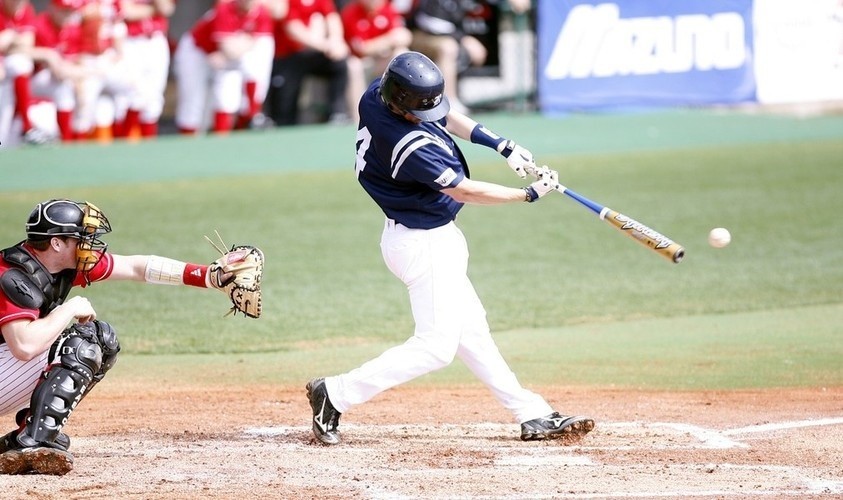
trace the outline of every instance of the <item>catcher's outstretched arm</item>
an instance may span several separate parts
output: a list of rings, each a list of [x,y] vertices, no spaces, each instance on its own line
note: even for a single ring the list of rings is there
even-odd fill
[[[155,255],[142,255],[124,256],[112,254],[113,268],[107,279],[116,279],[142,281],[153,284],[174,285],[182,285],[218,289],[227,295],[232,304],[231,312],[241,312],[248,317],[259,318],[261,313],[261,292],[260,285],[263,263],[263,254],[259,249],[249,246],[239,246],[225,253],[215,261],[208,265],[189,263]]]
[[[185,285],[207,288],[210,286],[206,282],[208,265],[193,264],[154,255],[138,255],[126,256],[111,254],[113,261],[113,269],[107,279],[143,281],[154,284]]]

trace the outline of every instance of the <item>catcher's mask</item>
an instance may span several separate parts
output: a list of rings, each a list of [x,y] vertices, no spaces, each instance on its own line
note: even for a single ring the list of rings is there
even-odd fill
[[[106,216],[94,205],[87,202],[79,202],[63,199],[53,199],[38,204],[32,211],[26,224],[27,240],[32,241],[45,241],[55,236],[64,236],[74,238],[79,240],[76,251],[77,262],[76,267],[77,271],[87,274],[97,263],[107,249],[107,244],[99,238],[103,235],[111,232],[111,226]]]
[[[450,104],[444,93],[444,78],[438,67],[426,56],[417,52],[405,52],[392,59],[382,77],[380,84],[380,93],[383,100],[391,109],[409,113],[425,122],[437,121],[447,115],[450,109]]]

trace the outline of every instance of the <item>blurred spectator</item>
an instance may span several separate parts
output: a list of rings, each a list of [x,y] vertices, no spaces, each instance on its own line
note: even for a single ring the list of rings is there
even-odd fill
[[[36,144],[47,142],[53,139],[46,132],[34,127],[30,119],[29,110],[31,102],[30,79],[33,72],[33,62],[30,55],[35,39],[35,29],[36,11],[28,0],[0,0],[0,142],[8,142],[11,137],[14,119],[19,118],[21,126],[20,130],[25,142]]]
[[[74,127],[74,115],[78,98],[87,70],[80,60],[82,45],[81,16],[82,0],[52,0],[46,10],[38,15],[36,25],[35,47],[31,52],[36,65],[36,71],[32,79],[32,95],[49,100],[55,105],[57,125],[62,141],[73,141],[76,137],[76,127]]]
[[[158,123],[164,108],[164,93],[167,85],[170,60],[170,50],[167,37],[169,20],[175,9],[175,0],[122,0],[122,13],[127,29],[127,37],[123,45],[124,56],[136,79],[138,90],[134,100],[130,103],[124,119],[116,128],[115,135],[122,137],[138,134],[142,137],[155,137],[158,133]]]
[[[304,80],[309,74],[328,78],[328,103],[330,107],[329,121],[340,123],[350,121],[348,104],[345,95],[348,79],[347,58],[350,52],[343,35],[342,21],[333,0],[289,0],[289,9],[286,17],[275,21],[275,54],[267,106],[268,115],[279,126],[299,124],[298,102]]]
[[[348,61],[349,79],[347,97],[353,123],[358,122],[357,103],[367,87],[371,78],[382,73],[393,57],[408,50],[412,37],[411,32],[406,28],[403,16],[396,12],[388,0],[351,0],[341,11],[345,38],[351,51]]]
[[[263,96],[259,95],[257,82],[263,74],[269,75],[273,48],[272,30],[273,26],[272,14],[263,0],[221,0],[198,21],[191,30],[183,35],[178,44],[174,58],[174,70],[178,87],[176,115],[176,124],[182,134],[196,134],[204,123],[206,98],[210,84],[214,116],[213,129],[214,133],[227,133],[234,128],[234,117],[241,109],[245,93],[248,103],[244,120],[251,120],[253,114],[260,110]]]
[[[95,138],[101,140],[110,140],[114,134],[113,127],[123,121],[130,103],[137,102],[140,91],[134,68],[127,62],[123,51],[128,29],[122,19],[121,0],[84,0],[82,11],[82,40],[80,60],[87,70],[87,74],[82,81],[79,97],[76,104],[75,123],[77,138]]]
[[[463,113],[468,113],[467,109],[460,100],[458,94],[458,75],[470,66],[479,66],[485,63],[488,51],[478,39],[466,34],[462,23],[468,14],[479,5],[475,0],[419,0],[410,17],[410,24],[413,30],[413,38],[411,49],[427,55],[440,69],[445,80],[445,92],[454,110]]]

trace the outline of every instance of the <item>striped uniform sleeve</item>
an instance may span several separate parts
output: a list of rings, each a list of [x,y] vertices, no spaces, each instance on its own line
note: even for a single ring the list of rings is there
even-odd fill
[[[391,169],[393,178],[408,177],[428,185],[437,190],[454,185],[456,180],[461,180],[463,176],[455,171],[450,165],[452,161],[457,162],[454,152],[442,139],[431,133],[423,130],[416,130],[405,135],[394,147],[391,156]]]

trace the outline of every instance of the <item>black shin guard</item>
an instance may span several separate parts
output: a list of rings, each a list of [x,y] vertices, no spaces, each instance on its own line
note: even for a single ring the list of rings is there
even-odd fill
[[[76,406],[93,384],[104,376],[104,372],[114,363],[119,346],[113,331],[106,323],[96,321],[91,323],[73,325],[61,337],[51,353],[51,365],[44,373],[32,396],[29,416],[26,425],[16,437],[22,447],[44,446],[55,447],[55,441],[65,423]],[[109,365],[105,368],[104,353],[107,348]],[[109,332],[107,343],[101,334],[105,329]]]

